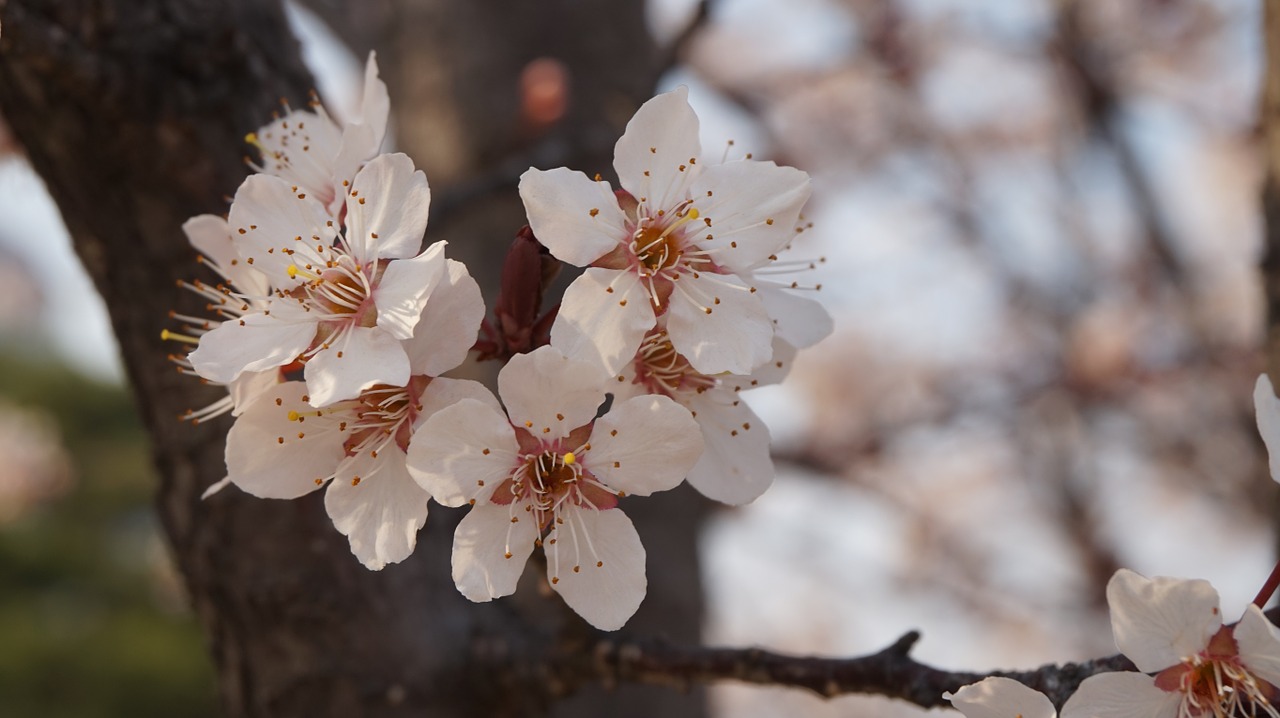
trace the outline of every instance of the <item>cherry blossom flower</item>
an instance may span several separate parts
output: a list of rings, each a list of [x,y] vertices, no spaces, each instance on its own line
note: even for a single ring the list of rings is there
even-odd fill
[[[773,482],[774,472],[770,451],[770,434],[764,423],[741,398],[740,391],[780,382],[786,374],[797,350],[780,340],[775,340],[772,359],[752,375],[717,374],[709,375],[697,371],[684,356],[678,353],[661,323],[646,335],[633,360],[622,367],[609,389],[617,401],[646,394],[665,395],[689,410],[699,426],[705,446],[703,453],[688,475],[688,482],[707,497],[733,506],[749,503],[762,494]]]
[[[425,521],[429,496],[408,474],[405,464],[411,434],[435,412],[466,398],[493,402],[491,394],[474,382],[437,377],[462,362],[474,341],[485,310],[479,288],[461,263],[448,259],[443,280],[431,296],[410,340],[403,342],[413,374],[403,385],[373,385],[352,399],[337,401],[318,409],[313,406],[304,383],[293,381],[272,387],[246,408],[228,434],[226,452],[229,480],[252,495],[267,498],[296,498],[330,483],[325,495],[325,506],[336,527],[349,538],[352,552],[371,570],[405,559],[415,549],[416,533]]]
[[[949,700],[967,718],[1056,718],[1057,714],[1052,703],[1045,695],[1015,680],[1003,677],[989,677],[975,683],[961,687],[955,694],[944,693],[943,698]]]
[[[250,164],[257,171],[279,177],[318,200],[333,217],[338,218],[346,188],[360,167],[378,154],[385,137],[390,105],[386,86],[379,78],[375,54],[371,52],[367,60],[361,106],[356,116],[340,128],[318,101],[313,101],[308,109],[290,111],[245,138],[260,151],[261,164]]]
[[[688,103],[684,87],[651,99],[639,109],[616,146],[614,163],[623,191],[615,195],[609,184],[565,168],[526,171],[519,189],[534,233],[561,261],[589,268],[567,289],[550,337],[570,357],[597,361],[614,373],[630,360],[659,315],[666,315],[666,330],[674,347],[698,372],[747,374],[769,359],[775,331],[794,346],[808,346],[830,332],[830,317],[814,300],[789,294],[784,285],[759,279],[792,239],[799,213],[810,192],[808,174],[769,162],[742,160],[710,165],[702,163],[697,117]]]
[[[599,629],[614,630],[622,626],[638,607],[646,592],[645,551],[631,522],[617,507],[617,498],[625,494],[645,495],[677,486],[703,450],[700,435],[689,413],[664,396],[642,396],[619,402],[599,420],[595,414],[605,398],[605,377],[594,364],[567,358],[551,345],[512,358],[500,373],[498,382],[506,413],[492,400],[468,399],[435,413],[412,438],[409,449],[408,470],[437,501],[449,506],[474,505],[455,531],[452,574],[460,591],[472,601],[483,602],[512,593],[535,545],[545,548],[549,583],[573,610]]]
[[[189,358],[197,373],[210,380],[229,384],[244,372],[261,371],[299,361],[305,362],[304,374],[312,404],[319,407],[353,397],[374,384],[405,386],[411,373],[410,359],[401,341],[410,339],[431,293],[445,274],[444,243],[436,243],[414,257],[425,229],[430,195],[425,177],[404,154],[379,155],[358,172],[346,197],[346,228],[340,234],[320,203],[276,176],[251,175],[238,191],[229,216],[240,260],[264,274],[274,291],[234,321],[228,321],[204,335]]]
[[[192,344],[198,343],[199,337],[228,320],[236,320],[251,311],[252,304],[269,292],[269,285],[261,272],[239,262],[234,249],[230,231],[225,219],[212,215],[201,215],[190,219],[182,226],[188,241],[199,253],[198,260],[217,274],[223,280],[214,286],[198,280],[178,284],[207,300],[206,308],[215,316],[201,317],[170,312],[170,317],[184,323],[183,333],[164,331],[161,338]],[[252,399],[281,380],[279,370],[243,373],[227,384],[228,395],[204,408],[189,410],[182,418],[197,423],[228,413],[237,416]],[[170,355],[183,373],[195,374],[187,355]]]
[[[414,375],[405,386],[378,385],[365,390],[355,399],[340,401],[318,410],[309,404],[304,383],[290,380],[273,388],[247,407],[227,436],[226,458],[229,481],[248,493],[263,498],[294,499],[327,485],[325,507],[336,528],[348,537],[353,555],[374,571],[407,558],[415,547],[417,533],[427,519],[429,495],[410,477],[405,467],[405,453],[411,433],[432,413],[464,398],[483,399],[485,394],[474,382]]]
[[[1159,577],[1151,579],[1121,568],[1108,583],[1107,594],[1117,648],[1131,659],[1140,672],[1113,672],[1088,677],[1063,708],[1063,718],[1131,718],[1137,716],[1169,718],[1252,716],[1280,716],[1271,702],[1280,679],[1280,634],[1256,606],[1250,604],[1241,621],[1233,626],[1223,626],[1218,594],[1207,581]]]

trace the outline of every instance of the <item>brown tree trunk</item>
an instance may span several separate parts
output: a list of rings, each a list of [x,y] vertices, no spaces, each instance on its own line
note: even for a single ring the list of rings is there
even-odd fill
[[[434,506],[412,559],[376,573],[363,569],[326,517],[318,494],[293,503],[257,500],[230,489],[202,502],[201,492],[224,475],[222,452],[228,419],[193,427],[175,417],[220,395],[173,371],[159,337],[169,309],[200,314],[202,302],[175,287],[175,279],[197,275],[197,266],[179,228],[186,217],[205,212],[220,213],[245,174],[243,136],[264,122],[282,97],[300,106],[312,85],[277,3],[263,0],[42,0],[0,0],[0,111],[57,202],[81,258],[106,301],[140,412],[152,435],[160,479],[158,509],[217,664],[225,711],[236,716],[702,715],[702,698],[655,688],[581,692],[564,700],[574,678],[538,670],[539,654],[570,649],[590,633],[556,598],[547,599],[532,568],[516,597],[477,606],[459,595],[448,576],[451,535],[460,514]],[[652,88],[655,55],[636,2],[431,2],[327,4],[328,12],[370,13],[365,45],[380,48],[403,143],[430,176],[438,207],[428,237],[452,239],[450,255],[469,261],[476,275],[496,274],[494,246],[506,246],[521,222],[513,179],[529,164],[566,164],[607,174],[610,149],[626,119]],[[629,507],[649,551],[650,595],[629,629],[696,643],[700,600],[694,540],[702,503],[677,492]],[[541,55],[559,55],[571,72],[571,113],[546,135],[524,137],[514,110],[515,77],[526,62]]]

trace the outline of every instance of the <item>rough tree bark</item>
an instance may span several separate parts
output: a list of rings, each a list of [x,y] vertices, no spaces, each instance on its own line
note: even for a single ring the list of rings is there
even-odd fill
[[[702,696],[649,687],[566,696],[563,678],[535,668],[493,675],[505,657],[587,645],[592,634],[555,599],[547,599],[531,569],[516,599],[475,606],[458,595],[449,578],[449,549],[458,514],[434,507],[412,559],[375,574],[358,565],[324,514],[319,495],[296,502],[261,502],[231,489],[203,502],[199,495],[221,476],[226,419],[195,427],[175,421],[180,413],[219,396],[174,372],[158,337],[169,309],[200,314],[202,302],[175,287],[175,279],[198,273],[179,226],[189,215],[225,211],[226,199],[245,176],[243,135],[263,123],[282,97],[300,106],[312,84],[277,3],[260,0],[177,0],[145,3],[122,0],[0,0],[0,111],[57,202],[81,258],[107,303],[139,411],[152,436],[161,480],[157,507],[217,664],[224,710],[231,716],[356,715],[701,715]],[[519,10],[515,23],[501,23],[511,3],[489,2],[350,3],[388,24],[367,37],[392,37],[383,63],[395,103],[435,103],[457,120],[433,140],[431,123],[401,111],[405,148],[418,153],[440,199],[454,193],[451,214],[432,224],[431,238],[452,238],[456,256],[489,264],[496,257],[472,236],[505,245],[520,224],[508,166],[538,155],[608,167],[607,149],[651,86],[654,51],[638,13],[639,3],[561,1]],[[636,523],[651,553],[650,596],[632,626],[661,626],[672,639],[696,643],[700,594],[693,540],[700,504],[675,496],[646,504]],[[544,137],[511,136],[513,77],[547,39],[563,42],[570,68],[595,63],[575,77],[573,112],[561,128]],[[432,142],[459,149],[456,165],[433,172]],[[631,23],[622,39],[604,29]],[[414,42],[414,27],[426,27],[427,39]]]

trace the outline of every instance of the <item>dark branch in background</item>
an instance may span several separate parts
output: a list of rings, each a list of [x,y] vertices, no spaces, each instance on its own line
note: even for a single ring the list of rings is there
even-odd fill
[[[823,658],[790,656],[754,648],[745,649],[674,646],[663,642],[603,639],[572,654],[551,658],[556,671],[566,682],[587,677],[609,684],[630,681],[671,686],[684,689],[695,683],[729,680],[752,684],[801,688],[826,698],[850,694],[877,695],[902,700],[925,708],[950,706],[941,696],[989,676],[1009,677],[1042,692],[1060,707],[1085,678],[1102,672],[1135,670],[1133,664],[1121,654],[1078,663],[1048,665],[1029,671],[956,672],[940,670],[913,660],[909,654],[921,635],[912,630],[878,653],[852,658]]]
[[[1180,285],[1186,278],[1186,271],[1175,251],[1172,233],[1166,222],[1155,190],[1145,172],[1135,150],[1121,129],[1122,109],[1120,95],[1113,82],[1113,78],[1082,25],[1081,4],[1078,0],[1063,3],[1057,22],[1056,48],[1080,96],[1087,124],[1113,151],[1120,171],[1132,193],[1133,206],[1138,215],[1148,249],[1156,258],[1173,284]]]
[[[654,80],[655,85],[662,75],[670,71],[683,61],[688,50],[694,40],[709,22],[713,4],[712,0],[701,0],[696,7],[692,15],[681,30],[661,53],[655,69]]]
[[[693,684],[726,680],[766,686],[783,686],[808,690],[824,698],[853,694],[875,695],[902,700],[926,708],[950,706],[942,695],[990,676],[1009,677],[1045,694],[1059,710],[1085,679],[1099,673],[1137,670],[1131,661],[1121,653],[1076,663],[1048,664],[1032,670],[972,672],[940,670],[912,659],[909,654],[922,635],[912,630],[878,653],[852,658],[824,658],[791,656],[754,648],[682,647],[659,641],[641,641],[606,637],[549,658],[540,655],[535,663],[540,666],[551,665],[550,674],[558,677],[554,682],[571,690],[575,681],[594,680],[609,685],[630,681],[687,689]],[[1274,624],[1280,617],[1280,607],[1265,613]]]

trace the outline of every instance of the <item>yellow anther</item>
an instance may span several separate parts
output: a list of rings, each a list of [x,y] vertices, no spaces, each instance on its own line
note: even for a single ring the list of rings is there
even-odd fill
[[[659,235],[658,240],[664,239],[674,231],[686,224],[690,221],[699,218],[700,214],[696,208],[690,207],[680,219],[671,224]]]
[[[576,462],[576,458],[573,452],[566,452],[563,456],[563,463],[566,465],[572,465]]]
[[[199,338],[188,335],[175,333],[166,329],[161,332],[160,338],[164,341],[175,341],[192,344],[199,344]]]

